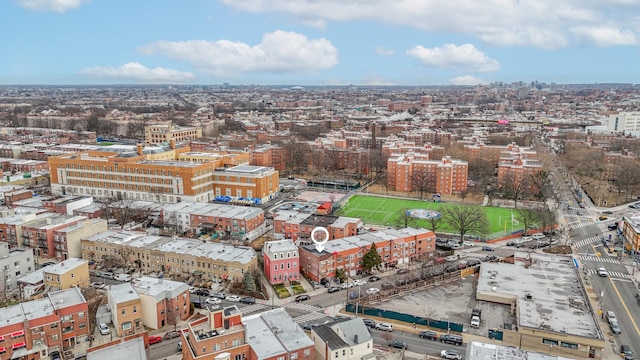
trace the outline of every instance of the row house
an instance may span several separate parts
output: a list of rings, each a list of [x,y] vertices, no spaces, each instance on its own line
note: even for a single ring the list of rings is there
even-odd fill
[[[227,279],[231,281],[241,280],[245,272],[250,271],[257,266],[257,255],[251,247],[234,246],[185,238],[176,238],[145,234],[141,232],[109,230],[86,238],[82,240],[82,258],[88,260],[103,261],[111,258],[124,259],[145,273],[160,272],[168,277],[189,275],[196,275],[207,281],[222,279]]]
[[[326,242],[323,252],[317,252],[315,245],[301,246],[299,252],[301,273],[318,282],[326,278],[331,279],[336,277],[337,270],[342,270],[349,276],[356,276],[358,271],[362,268],[362,259],[374,243],[384,266],[408,263],[413,260],[423,257],[430,258],[434,256],[435,248],[435,234],[431,231],[423,229],[406,228],[402,229],[380,229],[341,239]]]
[[[323,227],[328,231],[330,240],[356,235],[363,225],[361,220],[357,218],[342,217],[312,214],[284,210],[276,212],[273,219],[274,235],[277,237],[283,237],[294,241],[300,244],[311,244],[311,232],[317,227]]]
[[[180,321],[188,320],[190,308],[189,286],[183,282],[179,282],[166,279],[160,279],[152,277],[142,276],[137,278],[131,283],[134,289],[139,294],[142,311],[142,320],[145,327],[152,329],[160,329],[167,325],[175,325]]]
[[[140,333],[146,331],[143,325],[142,314],[142,306],[140,297],[129,282],[110,286],[107,294],[108,300],[108,305],[111,315],[111,319],[118,337],[128,336]]]
[[[187,202],[172,204],[163,204],[159,210],[158,217],[155,221],[156,225],[160,225],[168,229],[173,229],[181,233],[191,232],[195,235],[202,233],[217,233],[240,237],[244,239],[253,240],[264,233],[266,225],[264,211],[258,207],[253,207],[219,204]]]
[[[299,261],[298,248],[292,240],[288,239],[266,242],[264,243],[263,250],[264,275],[271,284],[282,284],[291,281],[295,281],[299,280]]]
[[[82,258],[81,243],[82,239],[108,230],[108,222],[106,219],[96,218],[87,218],[72,225],[53,230],[53,238],[55,249],[55,260],[62,261],[73,258]]]
[[[13,203],[20,200],[32,198],[33,194],[31,190],[25,189],[18,189],[16,190],[4,192],[4,204],[7,206],[12,207]]]
[[[89,205],[93,203],[93,198],[90,196],[55,196],[43,200],[42,204],[44,208],[56,213],[64,215],[74,215],[74,210]]]
[[[57,253],[61,253],[62,249],[59,242],[55,241],[54,231],[60,229],[76,224],[86,218],[78,216],[68,216],[55,214],[55,216],[49,216],[40,218],[25,224],[22,226],[23,242],[23,246],[33,248],[36,255],[43,258],[55,258]]]
[[[17,214],[5,217],[0,217],[0,242],[4,242],[8,244],[10,248],[24,248],[23,239],[22,226],[26,223],[34,220],[39,216],[35,213],[26,213],[24,214]],[[53,216],[53,214],[49,214],[45,216]]]
[[[375,357],[373,350],[373,339],[367,327],[361,318],[356,317],[345,321],[339,321],[318,326],[311,329],[310,337],[314,342],[316,352],[319,358],[325,360],[342,360],[346,359],[363,360]]]
[[[87,260],[72,258],[56,264],[45,267],[43,273],[45,292],[52,290],[62,290],[71,288],[75,286],[82,288],[88,287],[90,283],[89,269]]]
[[[43,298],[25,302],[4,308],[0,315],[0,357],[8,359],[46,359],[55,357],[74,358],[85,356],[89,343],[89,313],[87,303],[78,287],[48,293]]]
[[[462,160],[452,159],[448,156],[444,156],[441,160],[429,160],[429,156],[424,154],[406,153],[408,154],[392,154],[387,163],[387,185],[391,190],[408,192],[413,191],[431,191],[435,193],[449,195],[463,192],[467,189],[468,171],[468,163]]]

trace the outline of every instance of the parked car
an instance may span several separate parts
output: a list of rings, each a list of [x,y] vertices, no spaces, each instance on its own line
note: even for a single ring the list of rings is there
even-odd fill
[[[397,269],[397,274],[405,274],[409,272],[409,270],[407,269],[399,269],[398,271]]]
[[[372,276],[368,278],[368,281],[371,282],[375,282],[380,280],[381,278],[377,276]]]
[[[407,349],[407,345],[405,342],[396,340],[392,340],[388,342],[388,346],[393,348],[402,349],[404,350]]]
[[[241,299],[241,297],[237,295],[231,295],[227,297],[226,300],[233,302],[239,302]]]
[[[192,294],[200,296],[209,296],[210,294],[208,290],[206,289],[198,289]]]
[[[516,241],[511,240],[513,241],[508,241],[506,244],[506,246],[511,247],[513,247],[517,245]]]
[[[104,283],[100,282],[93,282],[89,285],[92,287],[98,289],[104,289],[106,285]]]
[[[103,323],[100,323],[99,326],[99,331],[101,335],[109,335],[110,333],[110,329],[107,324]]]
[[[305,301],[310,299],[310,296],[306,294],[302,294],[304,295],[299,295],[295,297],[295,301],[297,302],[300,302]]]
[[[385,331],[389,332],[393,331],[393,327],[392,325],[388,323],[380,322],[381,323],[377,323],[375,327],[376,329]]]
[[[118,274],[114,276],[114,280],[123,282],[127,282],[131,281],[131,275],[127,274]]]
[[[214,305],[221,304],[222,300],[218,298],[212,297],[210,297],[205,300],[206,305],[207,304],[211,304]]]
[[[115,276],[113,273],[107,272],[103,272],[102,275],[102,277],[108,279],[113,280]]]
[[[618,320],[616,320],[609,322],[611,330],[614,334],[620,334],[621,332],[621,330],[617,321]]]
[[[376,325],[375,321],[370,319],[364,318],[363,317],[363,321],[366,326],[372,328],[376,326]]]
[[[342,289],[339,287],[330,287],[327,291],[328,293],[332,293],[340,291]]]
[[[458,263],[456,266],[457,269],[460,270],[465,269],[469,266],[465,263]]]
[[[342,289],[346,289],[350,288],[354,286],[353,283],[344,282],[346,283],[342,283],[341,286]]]
[[[313,328],[320,326],[320,324],[318,323],[308,323],[303,326],[303,329],[309,331]]]
[[[419,333],[419,337],[423,339],[436,340],[438,339],[438,337],[437,333],[433,331],[425,330],[426,331],[422,331]]]
[[[163,338],[160,336],[150,336],[148,337],[149,345],[151,345],[159,343],[163,341]]]
[[[255,304],[256,302],[254,297],[242,297],[240,300],[241,303],[248,304]]]
[[[358,279],[354,281],[354,285],[357,286],[362,286],[367,284],[367,281],[362,279]]]
[[[495,249],[493,247],[485,245],[486,246],[482,246],[482,251],[495,251]]]
[[[356,291],[349,293],[349,299],[354,300],[359,298],[360,297],[360,293]]]
[[[445,257],[446,261],[450,262],[455,261],[459,259],[460,259],[460,255],[452,255]]]
[[[61,360],[60,352],[58,351],[54,351],[49,353],[50,360]]]
[[[468,267],[472,267],[481,264],[481,261],[477,259],[468,259],[466,263]]]
[[[455,345],[459,346],[462,345],[463,341],[462,337],[458,335],[450,334],[443,334],[440,338],[441,343],[446,343]]]
[[[463,244],[465,247],[472,247],[474,246],[474,242],[472,241],[464,241]]]
[[[194,308],[198,309],[202,309],[203,307],[203,303],[200,301],[196,299],[197,300],[192,300],[191,302],[194,306]]]
[[[368,295],[372,295],[380,292],[380,289],[373,287],[368,289],[367,288],[366,293]]]
[[[540,240],[545,238],[545,235],[542,233],[534,233],[536,234],[532,234],[531,237],[535,240]]]
[[[441,353],[441,359],[454,360],[460,360],[462,359],[462,355],[458,352],[454,350],[442,350]]]
[[[606,215],[612,215],[613,213],[613,211],[606,210],[606,211],[601,212]]]
[[[223,300],[227,297],[226,296],[224,293],[218,292],[220,293],[214,293],[210,294],[210,297],[215,298],[219,298],[217,299]]]
[[[617,321],[617,319],[615,313],[612,311],[607,311],[606,316],[608,322]]]
[[[170,331],[166,333],[165,332],[164,339],[167,340],[174,338],[182,336],[180,335],[182,334],[178,331]]]
[[[620,353],[621,357],[625,360],[632,360],[634,359],[632,350],[631,349],[629,345],[623,344],[622,344],[620,348]]]
[[[177,348],[180,353],[182,350],[182,341],[181,341],[177,343]]]

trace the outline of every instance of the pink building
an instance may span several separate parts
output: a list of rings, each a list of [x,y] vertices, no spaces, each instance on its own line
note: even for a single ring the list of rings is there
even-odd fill
[[[277,241],[267,242],[263,246],[264,266],[264,273],[271,284],[279,284],[299,279],[299,260],[298,249],[291,239],[285,239]]]

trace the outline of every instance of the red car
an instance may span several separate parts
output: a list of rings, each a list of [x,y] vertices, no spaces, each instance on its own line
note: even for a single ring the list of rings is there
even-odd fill
[[[163,338],[160,336],[149,336],[148,339],[149,345],[151,345],[159,343],[163,341]]]

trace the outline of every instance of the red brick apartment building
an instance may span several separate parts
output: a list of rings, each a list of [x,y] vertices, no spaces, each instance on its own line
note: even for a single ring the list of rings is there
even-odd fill
[[[423,229],[407,228],[403,229],[384,229],[368,232],[354,236],[330,241],[326,243],[324,251],[319,254],[314,245],[300,246],[300,272],[317,282],[325,278],[335,278],[337,270],[342,270],[349,276],[355,276],[358,270],[362,268],[362,259],[374,243],[382,259],[384,266],[407,263],[420,257],[433,257],[435,250],[435,234],[431,231]]]
[[[391,190],[407,192],[414,191],[418,191],[421,186],[424,189],[429,189],[436,193],[448,195],[455,193],[461,193],[467,189],[468,171],[468,164],[466,161],[451,159],[448,155],[439,160],[429,160],[429,156],[425,154],[406,153],[408,154],[392,154],[387,163],[387,185]]]
[[[221,360],[276,360],[280,359],[315,360],[314,344],[300,327],[291,318],[282,307],[243,318],[235,306],[219,309],[209,308],[207,316],[189,323],[187,329],[182,334],[182,358],[186,360]]]
[[[56,353],[62,358],[73,358],[84,356],[89,344],[89,315],[87,303],[85,299],[78,288],[73,288],[49,293],[43,298],[22,303],[4,308],[0,315],[0,359],[48,359]]]
[[[321,227],[326,228],[329,233],[329,240],[337,239],[355,235],[358,233],[358,229],[362,227],[362,220],[355,218],[341,217],[303,213],[295,211],[280,211],[274,214],[273,224],[274,228],[274,234],[283,236],[283,237],[294,241],[301,240],[302,243],[311,243],[310,238],[311,232],[317,227]]]

